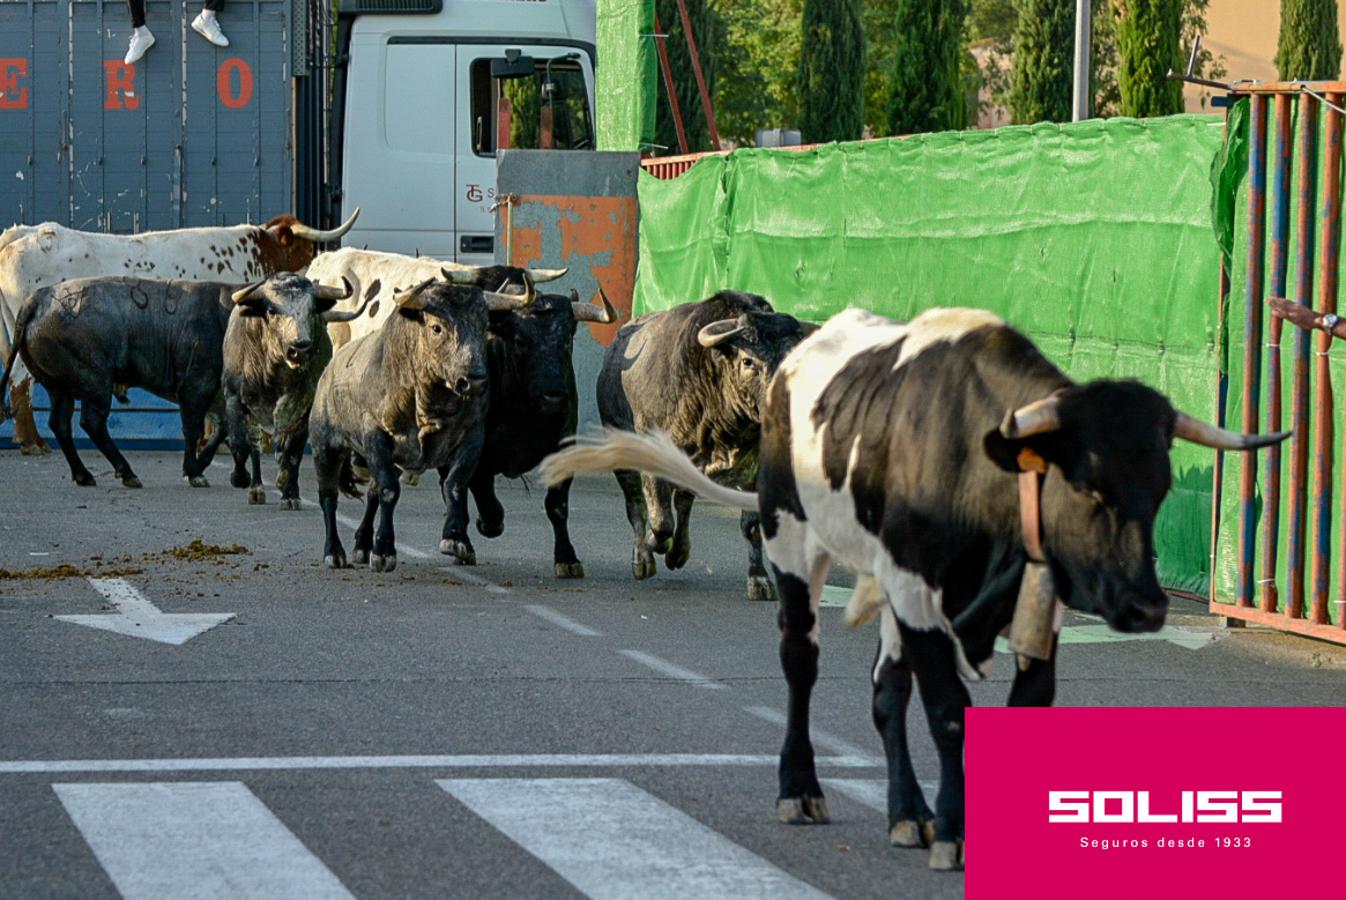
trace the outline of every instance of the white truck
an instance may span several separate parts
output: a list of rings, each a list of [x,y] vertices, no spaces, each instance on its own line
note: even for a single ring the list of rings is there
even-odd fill
[[[339,42],[347,57],[344,79],[339,79],[336,110],[344,123],[338,146],[343,211],[359,206],[362,214],[343,244],[487,265],[494,261],[496,151],[502,137],[514,148],[580,150],[594,147],[595,0],[342,0]],[[500,124],[501,101],[511,112],[506,126]]]

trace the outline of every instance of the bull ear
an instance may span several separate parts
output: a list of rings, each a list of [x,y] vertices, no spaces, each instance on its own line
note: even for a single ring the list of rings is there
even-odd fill
[[[427,302],[422,291],[436,280],[432,278],[427,279],[405,291],[396,294],[394,299],[400,314],[417,321],[422,321]]]
[[[268,307],[266,296],[258,290],[265,282],[258,281],[236,291],[231,295],[231,299],[241,315],[256,317],[265,315]]]

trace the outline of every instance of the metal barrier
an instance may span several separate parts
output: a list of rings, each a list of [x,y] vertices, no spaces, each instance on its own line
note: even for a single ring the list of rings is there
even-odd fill
[[[1346,530],[1333,548],[1333,506],[1340,506],[1338,522],[1346,521],[1346,493],[1334,484],[1335,422],[1341,412],[1334,403],[1329,355],[1339,288],[1343,103],[1346,83],[1235,84],[1234,97],[1248,96],[1247,247],[1241,397],[1241,429],[1246,432],[1295,430],[1286,455],[1278,446],[1263,454],[1261,478],[1255,458],[1244,461],[1238,485],[1238,575],[1234,603],[1219,601],[1213,576],[1209,608],[1221,615],[1345,644]],[[1290,411],[1288,424],[1283,412],[1283,320],[1291,320]],[[1295,251],[1292,301],[1275,310],[1264,330],[1266,300],[1287,297],[1291,244]],[[1224,460],[1216,460],[1213,551],[1217,546]],[[1334,548],[1338,573],[1336,597],[1331,588]],[[1227,392],[1222,384],[1219,414],[1223,420]],[[1229,273],[1221,271],[1222,296],[1229,284]],[[1274,108],[1275,130],[1269,135],[1269,119]],[[1259,485],[1263,510],[1257,512]]]

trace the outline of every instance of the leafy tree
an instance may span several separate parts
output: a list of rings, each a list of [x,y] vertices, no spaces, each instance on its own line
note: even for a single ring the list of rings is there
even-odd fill
[[[1074,27],[1075,21],[1075,0],[1020,0],[1018,24],[1014,34],[1014,50],[1010,107],[1015,123],[1029,123],[1041,121],[1067,122],[1072,118]]]
[[[801,115],[800,125],[805,141],[814,142],[859,139],[863,132],[865,57],[866,47],[860,0],[804,0],[802,21],[802,45],[798,74]]]
[[[668,35],[665,41],[687,138],[689,152],[697,152],[711,149],[710,135],[702,106],[680,13],[676,0],[656,0],[656,9],[662,32]],[[720,54],[720,20],[707,0],[685,0],[703,71],[711,98],[715,96],[717,65]],[[661,71],[659,82],[659,101],[656,112],[656,143],[668,148],[670,155],[679,152],[675,123]]]
[[[1181,54],[1183,0],[1118,0],[1113,4],[1117,14],[1118,82],[1121,100],[1120,109],[1123,116],[1159,116],[1181,112],[1183,108],[1182,84],[1166,76],[1170,69],[1183,70],[1184,64]]]
[[[888,108],[890,99],[894,48],[894,31],[899,0],[865,0],[863,16],[867,48],[867,63],[865,81],[865,106],[864,119],[866,128],[871,134],[880,135],[887,133],[888,125]]]
[[[1281,80],[1336,80],[1340,71],[1342,49],[1338,29],[1338,12],[1336,0],[1282,0],[1280,27],[1275,63]]]
[[[751,142],[757,128],[799,127],[799,99],[797,80],[800,56],[803,0],[721,0],[717,9],[722,25],[720,51],[716,64],[718,75],[715,96],[717,123],[723,137],[739,145]]]
[[[965,56],[964,27],[967,10],[967,0],[898,0],[893,46],[892,81],[888,118],[890,134],[901,134],[963,128],[967,121],[968,105],[963,70]]]

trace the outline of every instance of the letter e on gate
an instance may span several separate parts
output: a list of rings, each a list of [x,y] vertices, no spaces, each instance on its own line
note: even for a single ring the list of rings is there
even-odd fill
[[[28,88],[19,86],[19,78],[28,78],[28,60],[24,58],[0,58],[0,109],[26,109],[28,105]]]
[[[104,60],[106,80],[106,91],[104,109],[109,110],[125,109],[130,110],[138,110],[140,105],[140,98],[135,89],[136,65],[126,65],[120,60]]]
[[[243,58],[233,57],[222,62],[217,72],[217,93],[220,101],[227,109],[238,109],[245,107],[252,99],[254,84],[253,73],[248,63]],[[238,88],[236,92],[232,90],[231,73],[236,71],[238,75]]]

